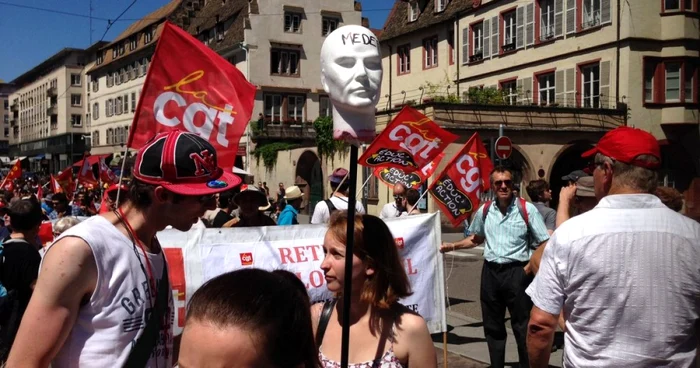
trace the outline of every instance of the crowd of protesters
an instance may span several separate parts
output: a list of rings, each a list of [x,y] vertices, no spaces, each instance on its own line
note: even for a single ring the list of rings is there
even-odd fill
[[[381,219],[417,215],[420,192],[397,183],[393,189],[394,201],[383,207],[379,218],[368,214],[358,201],[354,220],[347,217],[349,188],[347,170],[338,167],[328,178],[333,194],[314,206],[311,224],[328,224],[321,267],[329,290],[339,296],[344,284],[346,224],[355,221],[351,311],[333,300],[311,306],[305,289],[294,274],[285,271],[239,270],[209,280],[191,297],[182,339],[172,334],[173,293],[169,284],[167,263],[155,233],[170,227],[184,232],[199,223],[212,228],[297,225],[304,200],[301,188],[280,183],[272,196],[266,182],[241,185],[241,179],[218,168],[215,148],[197,135],[176,131],[160,134],[138,152],[129,185],[91,189],[80,187],[73,193],[49,193],[41,178],[17,179],[12,190],[0,194],[1,234],[3,241],[0,298],[0,359],[10,367],[134,366],[169,367],[178,360],[182,366],[222,366],[233,360],[245,366],[338,367],[342,329],[339,316],[349,312],[356,343],[350,345],[349,357],[354,367],[435,367],[438,360],[424,319],[397,303],[412,292],[391,232]],[[520,367],[547,367],[556,329],[564,331],[564,366],[689,366],[696,360],[700,309],[700,225],[678,213],[684,205],[677,190],[657,186],[656,168],[661,164],[658,145],[651,135],[638,129],[618,128],[606,134],[595,148],[585,154],[593,164],[564,176],[556,210],[548,205],[554,196],[546,180],[533,180],[524,188],[530,201],[522,199],[511,168],[498,166],[489,175],[495,198],[475,209],[462,241],[440,245],[441,253],[484,245],[480,300],[486,341],[492,367],[505,367],[507,309],[517,346]],[[52,220],[53,242],[44,242],[40,235],[42,224]]]

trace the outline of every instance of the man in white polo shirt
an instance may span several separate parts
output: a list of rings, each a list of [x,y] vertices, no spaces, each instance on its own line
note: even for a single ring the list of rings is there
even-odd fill
[[[656,139],[645,131],[627,127],[621,127],[607,133],[593,149],[582,156],[594,158],[595,168],[593,173],[596,198],[600,200],[595,209],[570,219],[557,228],[546,247],[537,276],[527,291],[534,304],[530,317],[527,342],[531,367],[547,367],[554,333],[559,313],[563,309],[566,321],[564,367],[658,367],[663,366],[686,367],[694,365],[698,340],[698,323],[700,311],[700,224],[667,208],[653,193],[657,185],[656,169],[660,166],[660,150]]]

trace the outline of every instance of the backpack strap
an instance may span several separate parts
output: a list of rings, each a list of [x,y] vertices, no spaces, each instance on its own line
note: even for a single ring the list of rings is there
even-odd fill
[[[324,201],[328,207],[329,211],[329,214],[333,213],[332,212],[337,210],[337,209],[334,205],[330,199],[325,199]]]
[[[482,221],[485,225],[485,223],[489,210],[493,203],[493,201],[487,201],[484,206],[482,212]]]
[[[526,200],[520,197],[516,199],[516,205],[518,209],[520,215],[526,224],[527,234],[528,247],[535,249],[536,248],[532,246],[531,241],[532,236],[531,234],[531,230],[529,224],[529,215],[526,208]]]
[[[315,338],[317,347],[320,347],[331,316],[334,307],[337,302],[337,299],[333,299],[325,302],[323,307],[317,328],[316,334]]]

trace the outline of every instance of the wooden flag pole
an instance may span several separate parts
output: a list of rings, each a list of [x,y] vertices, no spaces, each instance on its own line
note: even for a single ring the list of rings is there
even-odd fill
[[[352,286],[351,287],[352,272],[355,216],[357,180],[358,146],[350,145],[350,165],[348,178],[349,182],[348,214],[345,259],[345,280],[343,293],[342,326],[341,365],[342,368],[348,368],[349,341],[350,323],[351,298]]]

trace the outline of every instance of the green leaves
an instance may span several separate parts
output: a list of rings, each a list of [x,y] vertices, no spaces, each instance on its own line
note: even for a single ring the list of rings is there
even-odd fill
[[[272,142],[266,143],[258,144],[256,148],[252,153],[255,157],[258,165],[261,157],[263,158],[263,163],[265,167],[268,171],[273,169],[277,161],[277,153],[281,151],[294,149],[299,147],[299,145],[285,142]]]
[[[316,138],[317,152],[319,157],[323,157],[326,159],[333,157],[338,152],[345,151],[346,147],[345,143],[342,141],[336,141],[333,137],[333,122],[332,117],[328,116],[324,117],[319,117],[314,121],[313,126],[316,132]]]

